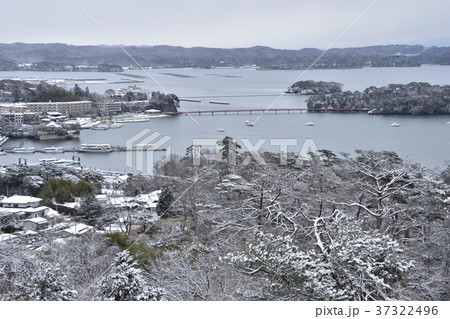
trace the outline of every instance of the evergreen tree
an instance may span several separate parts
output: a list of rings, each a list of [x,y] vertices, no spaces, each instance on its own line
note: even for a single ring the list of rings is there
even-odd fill
[[[157,212],[158,216],[165,216],[167,217],[168,210],[172,204],[174,200],[174,198],[172,192],[168,187],[164,187],[161,191],[157,206]]]
[[[80,204],[80,207],[78,211],[86,220],[88,225],[94,226],[98,227],[101,222],[101,218],[104,213],[104,210],[102,206],[96,198],[94,193],[90,192],[84,197]]]
[[[155,288],[148,286],[142,274],[140,269],[135,268],[136,263],[127,251],[122,251],[117,254],[113,266],[108,275],[101,280],[99,284],[99,289],[100,299],[112,301],[154,301],[161,300],[164,295],[164,290],[160,288]]]
[[[73,89],[73,94],[77,96],[82,97],[84,92],[83,91],[78,85],[79,84],[75,84],[74,88]]]
[[[281,237],[262,233],[258,233],[258,243],[254,245],[249,244],[245,252],[234,254],[228,254],[224,259],[234,266],[252,275],[261,275],[265,277],[268,283],[264,291],[260,293],[261,298],[270,299],[288,298],[304,300],[391,300],[396,298],[396,291],[393,285],[401,282],[412,265],[401,257],[401,250],[397,242],[375,230],[364,231],[361,226],[361,222],[357,220],[350,220],[346,217],[337,215],[328,222],[321,218],[316,219],[314,225],[315,234],[318,251],[302,251],[294,244],[291,236]]]
[[[65,275],[61,275],[61,270],[59,264],[53,264],[45,261],[39,263],[37,269],[32,273],[22,277],[23,281],[16,282],[17,291],[15,295],[13,295],[11,299],[15,300],[30,301],[67,301],[74,300],[77,294],[76,290],[71,290],[66,287],[65,280]]]

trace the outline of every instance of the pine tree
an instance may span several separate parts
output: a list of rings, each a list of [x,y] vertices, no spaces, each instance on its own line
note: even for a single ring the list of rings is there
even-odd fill
[[[153,301],[162,300],[164,295],[164,290],[160,288],[156,288],[148,286],[142,274],[140,269],[136,268],[136,263],[127,251],[122,251],[117,254],[113,266],[108,275],[101,280],[99,284],[99,296],[101,300],[120,301]]]
[[[367,231],[363,230],[360,221],[347,219],[344,215],[337,215],[327,221],[321,218],[315,220],[314,226],[318,250],[303,252],[294,244],[291,236],[282,237],[261,233],[257,234],[258,242],[254,245],[250,244],[245,251],[237,254],[229,254],[223,259],[235,267],[242,270],[251,275],[261,275],[267,280],[268,284],[260,295],[267,299],[291,298],[305,300],[391,300],[396,298],[395,290],[393,285],[401,282],[413,264],[402,259],[401,250],[398,243],[375,230]]]
[[[77,294],[77,291],[68,289],[65,283],[65,275],[61,275],[61,269],[59,264],[53,264],[46,262],[40,262],[35,272],[26,275],[16,282],[17,292],[10,298],[14,300],[31,301],[69,301],[74,300]]]
[[[104,210],[102,206],[95,197],[95,193],[87,193],[83,199],[80,204],[79,213],[84,216],[87,221],[87,224],[93,226],[98,226],[101,222],[101,218],[104,213]]]
[[[158,216],[163,216],[167,217],[167,215],[168,211],[172,204],[174,199],[172,192],[168,187],[164,187],[161,191],[160,198],[159,196],[157,207],[157,212]]]

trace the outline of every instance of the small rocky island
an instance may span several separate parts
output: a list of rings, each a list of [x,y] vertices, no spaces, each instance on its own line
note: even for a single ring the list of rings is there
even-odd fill
[[[357,91],[353,92],[347,91],[334,92],[329,94],[325,93],[321,93],[310,96],[307,100],[308,109],[316,111],[333,111],[333,109],[368,109],[370,114],[403,114],[426,115],[450,114],[450,85],[440,86],[422,82],[412,82],[408,84],[389,84],[388,86],[378,87],[373,86],[366,88],[363,92]]]
[[[293,84],[287,89],[286,93],[298,94],[305,95],[330,94],[339,92],[343,92],[342,91],[343,84],[335,82],[331,82],[317,81],[319,82],[309,80],[305,81],[298,81]]]

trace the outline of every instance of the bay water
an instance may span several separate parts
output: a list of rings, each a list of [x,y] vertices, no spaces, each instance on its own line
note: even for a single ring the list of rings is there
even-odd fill
[[[195,138],[213,141],[228,136],[235,138],[243,151],[250,150],[244,145],[258,145],[258,150],[281,151],[275,140],[288,139],[290,144],[288,151],[299,152],[306,140],[314,142],[318,149],[329,149],[336,153],[345,152],[352,154],[355,149],[387,150],[396,152],[402,157],[432,168],[444,169],[450,159],[450,124],[450,115],[430,116],[388,115],[371,115],[360,113],[340,114],[291,111],[287,112],[268,112],[263,115],[259,112],[237,114],[233,113],[208,115],[181,115],[164,118],[153,119],[148,122],[126,123],[121,129],[97,130],[81,130],[80,140],[38,141],[27,139],[10,139],[3,147],[23,145],[40,149],[51,146],[61,146],[74,149],[85,143],[106,143],[115,146],[125,146],[130,139],[136,137],[135,145],[157,131],[160,135],[151,144],[166,136],[171,139],[162,147],[170,147],[171,153],[183,155]],[[442,85],[450,84],[450,66],[425,66],[414,68],[374,68],[300,71],[239,69],[208,69],[130,70],[121,73],[15,72],[0,72],[0,78],[53,80],[56,84],[71,88],[76,81],[81,88],[89,87],[89,91],[101,93],[110,88],[116,90],[132,85],[148,91],[161,91],[175,94],[179,97],[200,100],[201,102],[181,102],[181,110],[205,110],[287,108],[305,108],[306,96],[283,94],[287,87],[297,80],[333,81],[342,83],[344,90],[363,90],[370,86],[381,86],[393,83],[425,82]],[[130,155],[125,152],[114,152],[106,154],[77,154],[73,153],[57,154],[10,154],[0,157],[0,164],[17,163],[19,158],[26,158],[28,163],[38,162],[39,159],[53,157],[70,159],[72,155],[81,156],[81,166],[97,169],[119,171],[142,171],[134,154],[130,163]],[[166,152],[155,152],[155,162],[165,156]],[[257,123],[252,127],[244,125],[246,120]],[[221,101],[229,104],[211,104],[210,101]],[[400,127],[389,127],[392,122],[400,123]],[[306,126],[305,122],[313,122],[315,126]],[[223,128],[225,132],[217,132],[217,128]]]

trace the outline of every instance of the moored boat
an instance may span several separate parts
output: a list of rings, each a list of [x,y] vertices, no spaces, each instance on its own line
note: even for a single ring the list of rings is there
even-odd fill
[[[65,166],[75,165],[79,165],[81,163],[78,161],[72,160],[61,158],[62,159],[50,158],[45,158],[43,159],[39,159],[39,163],[40,162],[43,164],[51,164]]]
[[[114,123],[110,125],[111,130],[112,129],[116,129],[120,128],[124,126],[124,124],[122,123],[116,122],[118,123]]]
[[[35,148],[33,147],[16,147],[11,150],[12,153],[33,153],[35,152]]]
[[[45,158],[43,159],[39,159],[39,162],[44,163],[53,163],[58,159],[54,158]]]
[[[399,127],[400,125],[400,124],[396,122],[392,122],[390,125],[390,127]]]
[[[91,127],[92,130],[106,130],[110,128],[110,123],[107,121],[103,121],[98,124]]]
[[[80,148],[78,150],[79,152],[94,153],[105,153],[112,152],[113,150],[110,144],[82,144]]]
[[[314,123],[312,122],[308,122],[304,124],[307,126],[314,126]]]
[[[65,151],[64,147],[53,147],[55,146],[51,147],[45,148],[43,150],[44,153],[63,153]]]

